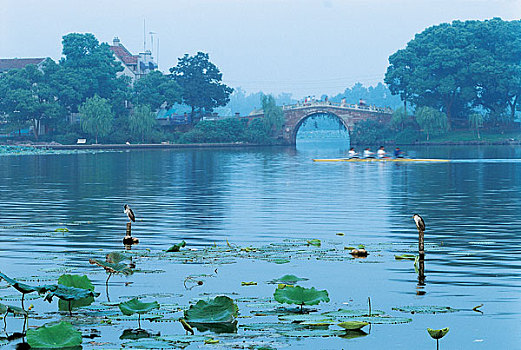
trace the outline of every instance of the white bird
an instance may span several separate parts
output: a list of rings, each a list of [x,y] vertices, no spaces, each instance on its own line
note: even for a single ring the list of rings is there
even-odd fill
[[[133,212],[130,207],[126,204],[124,206],[124,213],[127,214],[127,215],[132,222],[135,222],[135,216]]]
[[[425,224],[423,219],[419,214],[415,214],[414,213],[413,218],[418,229],[419,230],[423,232],[425,231]]]

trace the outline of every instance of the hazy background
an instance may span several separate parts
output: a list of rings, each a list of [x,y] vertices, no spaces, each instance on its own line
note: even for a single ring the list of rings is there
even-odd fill
[[[159,70],[166,71],[177,63],[177,58],[186,53],[193,54],[198,51],[209,52],[211,61],[223,72],[223,81],[233,87],[241,87],[248,92],[262,91],[269,93],[291,92],[297,98],[309,95],[336,94],[358,82],[368,85],[374,85],[382,81],[388,62],[388,56],[404,46],[414,35],[429,26],[454,20],[483,19],[498,17],[508,20],[519,18],[521,14],[521,0],[441,0],[437,1],[399,0],[221,0],[159,1],[70,1],[0,0],[0,58],[44,57],[61,58],[61,36],[71,32],[91,32],[102,42],[111,42],[116,35],[134,55],[143,50],[143,21],[146,20],[147,46],[159,60]],[[152,48],[150,31],[156,32]],[[159,55],[156,47],[159,39]]]

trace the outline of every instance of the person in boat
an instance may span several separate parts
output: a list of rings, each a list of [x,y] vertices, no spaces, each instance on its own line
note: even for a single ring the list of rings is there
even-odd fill
[[[387,153],[384,148],[383,146],[380,146],[377,152],[377,157],[380,158],[387,158]]]
[[[374,158],[374,152],[371,151],[369,147],[365,149],[363,153],[363,157],[366,158]]]
[[[398,147],[396,147],[394,151],[394,157],[397,158],[404,158],[404,152]]]
[[[348,157],[351,158],[358,158],[359,156],[358,151],[357,153],[353,147],[351,147],[348,152]]]

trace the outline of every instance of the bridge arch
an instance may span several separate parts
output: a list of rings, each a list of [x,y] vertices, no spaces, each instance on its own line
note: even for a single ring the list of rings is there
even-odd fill
[[[343,118],[336,114],[330,111],[325,110],[321,111],[317,110],[315,111],[311,111],[308,113],[303,115],[297,122],[294,127],[290,136],[291,144],[296,144],[296,140],[298,132],[303,123],[310,118],[318,116],[331,116],[336,117],[343,126],[344,126],[350,137],[350,133],[351,131],[349,126]]]

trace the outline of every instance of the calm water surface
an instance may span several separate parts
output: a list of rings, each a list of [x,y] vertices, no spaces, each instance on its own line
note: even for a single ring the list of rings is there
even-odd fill
[[[345,146],[300,142],[298,148],[162,150],[38,156],[0,156],[0,271],[17,278],[51,275],[59,268],[76,273],[88,273],[104,301],[104,283],[106,275],[88,263],[88,259],[121,248],[126,219],[122,204],[129,203],[140,220],[132,226],[134,234],[140,238],[139,249],[162,250],[183,239],[193,248],[228,242],[242,246],[259,246],[288,239],[321,239],[324,246],[365,244],[368,250],[378,251],[365,260],[328,261],[324,260],[295,261],[285,264],[244,260],[234,264],[218,266],[218,274],[201,287],[186,291],[183,286],[184,278],[191,274],[212,273],[216,266],[198,266],[145,262],[147,269],[161,268],[165,273],[136,274],[128,278],[112,277],[110,293],[113,299],[153,291],[177,293],[186,301],[201,298],[202,293],[238,293],[238,297],[251,296],[270,297],[275,287],[264,282],[289,273],[309,278],[302,286],[328,290],[332,302],[320,306],[320,310],[334,310],[346,304],[363,309],[370,295],[374,308],[399,316],[408,315],[391,311],[391,307],[407,305],[437,305],[465,309],[455,314],[414,315],[412,323],[401,325],[373,325],[369,336],[350,340],[337,338],[289,339],[282,347],[334,349],[435,348],[435,342],[427,335],[426,328],[450,327],[450,332],[440,343],[442,349],[521,349],[521,217],[521,147],[515,146],[408,148],[409,155],[424,158],[446,158],[454,161],[447,163],[386,164],[346,163],[312,163],[311,158],[339,157],[345,154]],[[408,252],[416,246],[417,232],[411,217],[416,212],[423,216],[427,225],[426,239],[425,286],[420,289],[412,261],[395,261],[394,255]],[[179,323],[147,324],[145,328],[160,331],[163,335],[184,333]],[[102,332],[102,338],[117,348],[122,327],[114,334],[114,328]],[[49,318],[57,319],[56,305],[34,300],[35,309],[49,311]],[[241,281],[258,281],[258,287],[240,287]],[[0,289],[0,298],[16,294],[13,289]],[[69,233],[53,233],[57,227],[69,227]],[[470,309],[483,303],[482,315]],[[46,320],[36,320],[32,325],[42,324]],[[240,319],[239,324],[252,321]]]

